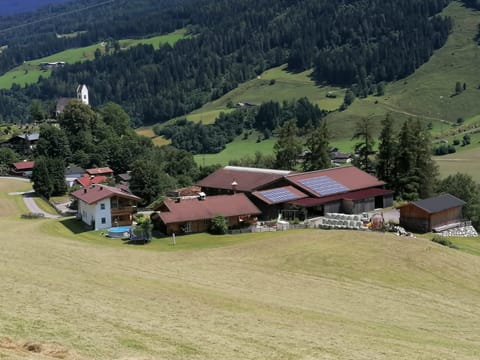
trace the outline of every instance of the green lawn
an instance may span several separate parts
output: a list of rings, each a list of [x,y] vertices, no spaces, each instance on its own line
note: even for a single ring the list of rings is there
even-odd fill
[[[257,143],[258,135],[254,134],[244,141],[243,136],[239,136],[234,142],[227,144],[226,149],[217,154],[202,154],[194,156],[195,160],[199,165],[203,166],[216,164],[227,165],[230,159],[239,159],[246,156],[253,156],[258,151],[265,155],[273,154],[273,147],[276,141],[276,140],[272,138],[258,142]]]

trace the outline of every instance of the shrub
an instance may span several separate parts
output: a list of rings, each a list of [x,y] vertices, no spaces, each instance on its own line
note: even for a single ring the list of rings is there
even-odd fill
[[[431,240],[431,241],[439,244],[445,246],[456,249],[458,249],[458,247],[445,237],[438,235],[434,235],[434,236]]]
[[[211,220],[210,233],[218,235],[222,235],[227,233],[228,229],[227,219],[221,215],[217,215]]]
[[[31,212],[30,213],[26,213],[21,215],[21,218],[26,219],[32,219],[43,218],[45,215],[43,213],[39,213]]]

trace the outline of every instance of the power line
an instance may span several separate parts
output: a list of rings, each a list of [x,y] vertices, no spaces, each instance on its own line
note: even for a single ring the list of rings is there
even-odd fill
[[[83,8],[73,10],[58,14],[26,23],[17,25],[4,29],[0,29],[0,34],[3,33],[13,30],[26,27],[53,19],[68,15],[69,15],[81,12],[94,8],[113,3],[117,0],[107,0],[100,3],[87,6]]]

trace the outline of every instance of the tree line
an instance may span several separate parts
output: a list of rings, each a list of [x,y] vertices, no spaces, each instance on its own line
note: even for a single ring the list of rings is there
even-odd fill
[[[98,106],[112,101],[121,105],[138,124],[153,124],[184,115],[209,101],[216,99],[242,83],[259,75],[266,69],[286,63],[293,72],[314,68],[313,76],[316,81],[339,84],[350,87],[359,97],[374,91],[375,84],[403,77],[411,73],[428,59],[434,50],[443,45],[451,28],[451,20],[438,15],[449,0],[407,0],[400,2],[392,0],[374,0],[352,1],[347,4],[342,0],[282,0],[273,2],[268,0],[200,0],[194,2],[180,1],[178,6],[167,7],[165,11],[174,19],[166,24],[187,26],[192,36],[173,45],[164,45],[158,51],[146,45],[100,57],[93,61],[69,65],[55,71],[50,79],[41,79],[38,83],[23,89],[18,86],[0,93],[0,113],[4,120],[26,117],[25,106],[32,99],[46,100],[71,95],[71,90],[77,83],[85,83],[89,86],[92,103]],[[149,30],[142,28],[149,20],[131,21],[130,32],[142,33]],[[114,40],[126,33],[119,29],[108,33]],[[100,32],[103,27],[94,22]],[[92,36],[93,29],[84,36]]]
[[[173,146],[196,154],[217,153],[223,150],[228,143],[233,141],[238,136],[244,133],[244,138],[248,138],[255,130],[263,135],[259,140],[270,138],[273,133],[288,120],[295,119],[296,126],[302,130],[312,127],[317,127],[326,113],[306,98],[302,98],[298,100],[286,101],[282,103],[274,101],[269,101],[254,107],[240,107],[228,113],[222,112],[213,124],[205,125],[201,123],[194,123],[182,118],[169,125],[155,125],[154,132],[170,140]]]
[[[136,134],[130,126],[130,118],[119,105],[112,103],[107,104],[96,111],[78,101],[72,101],[61,115],[59,121],[59,127],[48,124],[41,124],[39,140],[34,152],[35,165],[32,176],[32,180],[35,191],[47,198],[53,195],[65,194],[66,188],[64,174],[66,165],[74,165],[86,168],[109,166],[117,175],[131,170],[132,177],[129,189],[136,195],[142,198],[145,204],[149,204],[170,189],[190,185],[205,174],[195,162],[191,153],[170,146],[156,147],[149,138]]]

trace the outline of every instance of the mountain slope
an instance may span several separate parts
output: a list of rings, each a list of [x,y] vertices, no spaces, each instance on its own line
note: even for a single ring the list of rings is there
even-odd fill
[[[0,16],[10,15],[18,13],[22,13],[29,12],[33,11],[45,5],[63,3],[70,2],[73,0],[24,0],[20,1],[16,0],[2,0],[0,8]]]
[[[343,1],[285,0],[273,2],[266,0],[218,1],[203,0],[191,3],[187,1],[161,13],[164,17],[169,14],[180,22],[187,23],[193,38],[187,41],[181,41],[172,48],[164,47],[157,51],[144,47],[102,58],[93,63],[69,66],[55,73],[53,77],[27,89],[23,94],[30,98],[40,97],[44,99],[66,95],[65,90],[80,82],[87,83],[91,89],[94,103],[99,105],[108,101],[119,102],[136,120],[145,124],[162,122],[172,117],[184,114],[225,93],[269,68],[288,62],[289,70],[294,71],[314,65],[313,78],[319,82],[328,81],[352,86],[359,95],[371,92],[376,82],[405,76],[426,61],[434,50],[444,43],[450,27],[449,20],[435,15],[447,4],[447,0],[428,0],[422,3],[412,0],[402,2],[373,0],[355,1],[346,8]],[[329,73],[336,74],[335,79],[325,75],[324,68],[330,69]],[[89,31],[81,37],[92,36]],[[120,27],[115,35],[121,34]],[[15,93],[17,99],[23,96]]]

